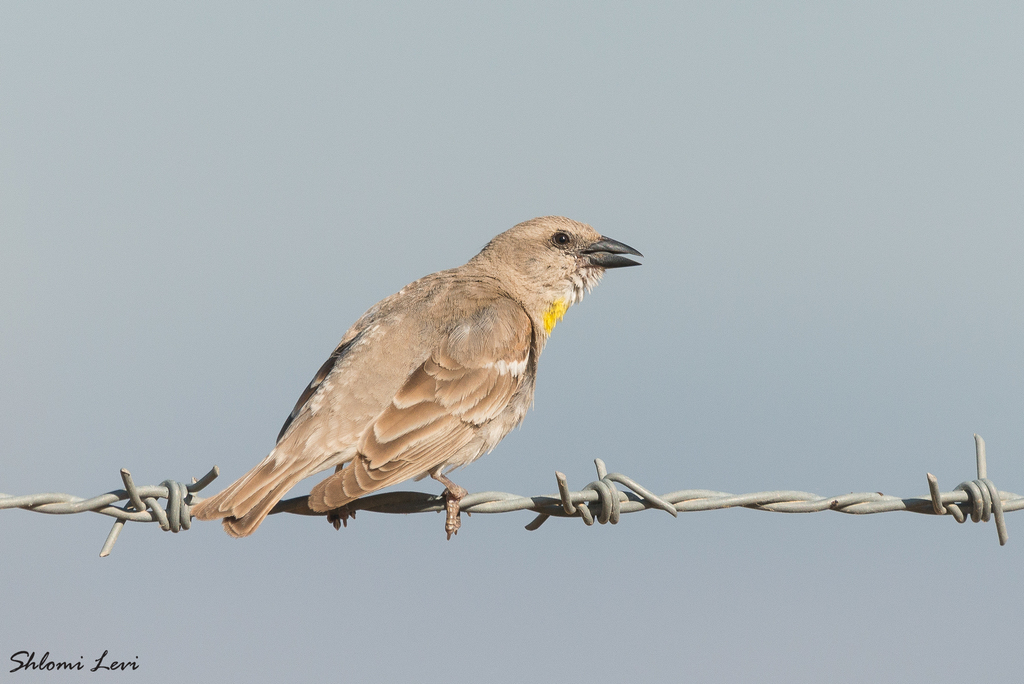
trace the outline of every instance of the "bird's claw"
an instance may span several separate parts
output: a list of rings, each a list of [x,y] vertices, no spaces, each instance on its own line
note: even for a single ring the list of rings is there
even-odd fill
[[[454,534],[457,534],[461,526],[459,502],[455,499],[446,495],[446,518],[445,529],[448,541]]]
[[[460,507],[460,502],[462,498],[468,494],[467,490],[453,483],[447,486],[444,494],[446,507],[446,516],[445,529],[448,541],[455,534],[457,534],[461,526]]]
[[[350,510],[347,506],[343,506],[332,510],[327,513],[327,519],[337,531],[343,526],[347,527],[347,520],[350,516],[354,521],[355,517],[355,510]]]

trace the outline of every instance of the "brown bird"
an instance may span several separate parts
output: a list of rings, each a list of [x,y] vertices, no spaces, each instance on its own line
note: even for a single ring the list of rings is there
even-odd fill
[[[312,511],[330,512],[383,487],[429,475],[446,486],[448,538],[459,529],[458,502],[467,493],[443,474],[468,463],[494,448],[523,418],[533,398],[538,358],[551,332],[564,313],[598,283],[605,269],[640,265],[625,255],[643,256],[637,250],[601,235],[589,226],[563,217],[543,217],[524,222],[495,237],[465,265],[423,277],[372,307],[348,331],[301,396],[279,434],[277,445],[262,462],[220,493],[193,506],[192,513],[198,519],[223,518],[224,529],[235,538],[250,535],[282,497],[300,480],[335,466],[336,472],[313,487],[307,502]]]

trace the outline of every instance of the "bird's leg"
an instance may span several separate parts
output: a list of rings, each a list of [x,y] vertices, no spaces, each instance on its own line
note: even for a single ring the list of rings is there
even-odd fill
[[[466,490],[453,482],[443,474],[439,468],[437,470],[431,473],[431,477],[445,485],[446,517],[445,530],[447,534],[447,539],[450,540],[453,534],[456,534],[461,526],[459,501],[469,493]]]

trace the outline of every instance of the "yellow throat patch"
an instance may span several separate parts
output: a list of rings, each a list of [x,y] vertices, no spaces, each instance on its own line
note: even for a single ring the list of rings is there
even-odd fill
[[[550,335],[558,321],[562,319],[570,305],[563,299],[558,299],[549,306],[543,315],[543,323],[546,333]]]

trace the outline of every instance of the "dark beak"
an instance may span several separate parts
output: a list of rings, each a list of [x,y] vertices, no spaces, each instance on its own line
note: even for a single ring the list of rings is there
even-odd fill
[[[600,240],[583,249],[580,254],[586,255],[592,265],[607,269],[640,265],[640,263],[623,255],[630,255],[643,256],[639,251],[613,239],[602,236]]]

